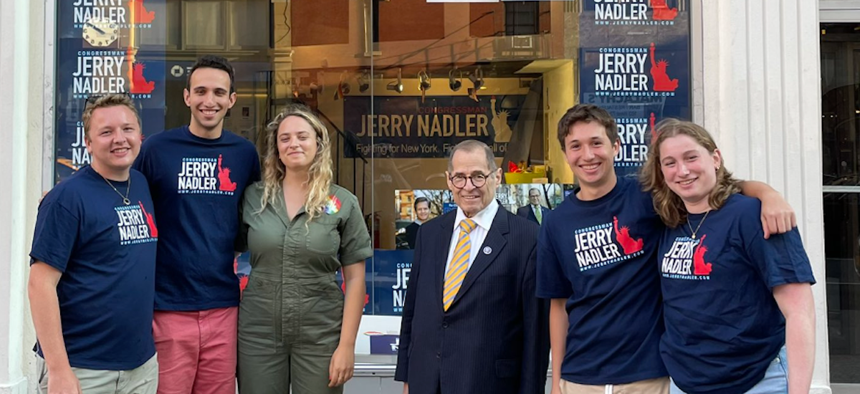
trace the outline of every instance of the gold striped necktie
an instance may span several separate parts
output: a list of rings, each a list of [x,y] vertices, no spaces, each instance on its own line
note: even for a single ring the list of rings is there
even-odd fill
[[[477,226],[474,220],[466,218],[460,222],[460,232],[457,245],[454,251],[452,261],[444,280],[443,303],[444,311],[448,310],[461,286],[468,270],[471,245],[469,233]]]

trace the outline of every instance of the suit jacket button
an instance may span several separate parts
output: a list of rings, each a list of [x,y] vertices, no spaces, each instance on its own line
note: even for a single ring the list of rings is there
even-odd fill
[[[436,356],[438,360],[439,359],[441,358],[441,352],[437,352]]]
[[[443,323],[442,325],[443,329],[447,329],[448,327],[448,323]]]

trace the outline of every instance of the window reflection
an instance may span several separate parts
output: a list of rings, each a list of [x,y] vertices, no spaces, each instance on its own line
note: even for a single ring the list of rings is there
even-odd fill
[[[858,368],[860,363],[860,326],[860,252],[860,229],[857,222],[860,217],[860,193],[827,193],[824,197],[825,242],[829,340],[831,360],[831,378],[833,382],[844,383],[860,383],[860,374]]]
[[[831,379],[835,383],[860,383],[860,318],[860,229],[860,174],[858,130],[860,130],[860,24],[821,24],[822,121],[823,180],[825,188],[833,186],[846,188],[839,193],[824,193],[824,208],[827,297]]]
[[[859,185],[858,173],[858,130],[860,130],[860,33],[854,24],[823,24],[821,40],[822,102],[822,124],[824,185],[848,186]]]

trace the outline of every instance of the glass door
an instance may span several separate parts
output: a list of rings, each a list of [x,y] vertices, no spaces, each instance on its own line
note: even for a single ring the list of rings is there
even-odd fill
[[[821,24],[822,115],[823,173],[826,275],[831,380],[834,386],[842,384],[860,384],[860,224],[860,155],[860,139],[857,134],[860,129],[860,24]]]

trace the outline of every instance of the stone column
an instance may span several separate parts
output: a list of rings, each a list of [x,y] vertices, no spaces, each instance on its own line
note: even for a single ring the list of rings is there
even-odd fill
[[[44,29],[45,1],[1,1],[0,6],[0,93],[0,119],[4,127],[0,130],[0,394],[25,394],[28,390],[28,375],[32,373],[33,356],[30,348],[34,342],[26,298],[26,284],[29,258],[28,253],[42,181],[42,144],[44,112],[51,104],[44,104],[44,71],[53,65],[45,65],[43,61],[47,43]]]

